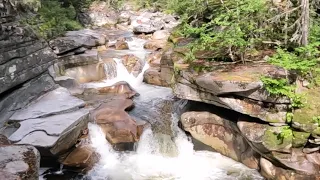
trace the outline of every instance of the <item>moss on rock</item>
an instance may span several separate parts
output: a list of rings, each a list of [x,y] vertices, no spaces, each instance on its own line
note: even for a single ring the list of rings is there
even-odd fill
[[[286,130],[286,135],[280,134],[284,132],[282,132],[283,127],[273,127],[269,126],[265,132],[265,133],[263,136],[262,142],[265,147],[269,150],[272,151],[276,151],[289,152],[289,151],[292,146],[293,137],[292,132],[290,129]]]
[[[296,148],[304,147],[307,142],[310,135],[310,133],[303,132],[293,131],[293,134],[292,145],[295,149]]]
[[[314,121],[314,117],[315,117],[319,116],[320,112],[319,113],[320,105],[320,89],[319,87],[317,88],[309,89],[303,92],[304,94],[305,92],[305,98],[306,102],[304,107],[296,110],[294,113],[293,120],[294,125],[298,128],[304,131],[312,133],[319,125],[318,123]]]
[[[320,136],[320,127],[317,127],[317,128],[313,130],[312,135],[315,136]]]

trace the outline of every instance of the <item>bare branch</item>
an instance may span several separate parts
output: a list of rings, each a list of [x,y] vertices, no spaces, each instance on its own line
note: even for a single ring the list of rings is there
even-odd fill
[[[280,14],[275,16],[275,17],[269,19],[266,21],[273,22],[274,22],[275,19],[279,19],[287,14],[289,14],[297,10],[303,6],[301,4],[300,6],[293,8]]]

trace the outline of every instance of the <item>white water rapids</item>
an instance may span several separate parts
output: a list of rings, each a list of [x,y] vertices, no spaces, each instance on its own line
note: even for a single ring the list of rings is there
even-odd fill
[[[163,144],[155,137],[151,129],[146,129],[143,134],[138,144],[136,152],[115,152],[109,143],[105,140],[105,136],[99,127],[94,124],[90,124],[89,126],[92,145],[101,156],[99,163],[89,172],[88,176],[94,180],[246,180],[250,179],[255,180],[263,179],[256,171],[248,168],[243,165],[232,160],[217,153],[205,151],[194,152],[193,145],[183,132],[176,126],[174,126],[178,132],[173,140],[177,147],[178,151],[178,156],[174,157],[169,157],[164,154],[161,154],[160,149]]]
[[[171,120],[172,124],[171,129],[173,137],[169,136],[168,143],[164,138],[160,138],[149,128],[145,129],[139,141],[136,146],[136,150],[131,152],[119,152],[115,151],[106,139],[104,134],[98,125],[94,124],[89,124],[89,133],[93,148],[100,154],[100,160],[95,166],[87,175],[88,178],[94,180],[250,180],[248,179],[256,180],[263,179],[257,171],[248,168],[240,163],[236,162],[229,158],[225,157],[218,153],[203,151],[194,151],[192,142],[178,126],[178,117],[173,112]],[[138,77],[135,77],[127,71],[121,60],[115,58],[116,66],[117,76],[102,83],[87,84],[87,86],[101,86],[112,85],[117,82],[122,81],[126,81],[140,93],[140,100],[156,98],[164,98],[169,92],[171,95],[170,89],[166,88],[157,88],[142,83],[143,79],[143,74],[150,66],[146,63]],[[161,150],[164,148],[168,149],[169,140],[175,148],[171,151],[176,151],[175,156],[169,155]],[[131,42],[130,47],[134,47],[134,51],[144,47],[140,45],[134,45],[134,42]],[[152,106],[149,111],[156,111]]]

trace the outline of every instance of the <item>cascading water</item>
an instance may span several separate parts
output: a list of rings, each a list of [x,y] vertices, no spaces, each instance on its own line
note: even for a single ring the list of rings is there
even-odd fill
[[[149,64],[147,63],[146,62],[140,74],[136,77],[131,73],[129,73],[124,65],[122,64],[121,59],[115,58],[114,59],[115,61],[117,65],[116,64],[116,69],[117,75],[115,78],[106,80],[104,86],[110,86],[116,83],[121,81],[125,81],[131,85],[132,87],[136,87],[142,83],[143,79],[143,75],[145,71],[149,68]]]
[[[104,63],[104,71],[107,78],[108,79],[113,79],[117,77],[117,64],[113,62],[106,62],[108,63]]]
[[[129,49],[130,50],[114,50],[109,54],[113,54],[116,57],[112,57],[114,61],[115,62],[105,62],[104,65],[104,69],[107,79],[102,82],[93,82],[82,84],[83,87],[89,88],[100,87],[111,86],[116,83],[121,81],[125,81],[135,88],[139,88],[143,80],[143,75],[145,71],[149,68],[149,63],[145,62],[145,58],[146,56],[149,52],[144,49],[143,46],[146,41],[146,40],[141,39],[133,37],[131,39],[126,41],[128,43]],[[125,55],[134,55],[139,58],[144,65],[141,71],[137,77],[136,77],[131,73],[128,72],[121,59],[117,57],[120,57],[124,56]]]
[[[204,151],[198,152],[193,151],[193,145],[184,133],[176,126],[177,122],[177,118],[173,115],[174,122],[172,127],[175,132],[173,139],[178,151],[177,156],[173,157],[162,154],[160,150],[167,143],[161,143],[157,138],[150,128],[145,130],[138,144],[137,150],[134,152],[116,152],[112,150],[110,145],[105,139],[104,135],[97,125],[93,124],[89,124],[90,136],[92,145],[101,156],[100,161],[88,175],[92,179],[97,180],[101,179],[108,180],[170,180],[222,180],[220,179],[229,180],[245,180],[250,179],[254,180],[263,179],[257,172],[248,168],[243,165],[223,156],[218,153]]]
[[[135,52],[141,52],[137,54],[142,54],[139,56],[142,56],[141,60],[143,61],[144,66],[142,70],[136,78],[132,73],[129,73],[126,68],[123,64],[121,59],[116,58],[112,58],[115,60],[116,64],[116,69],[117,75],[115,78],[106,80],[105,83],[108,85],[112,85],[117,82],[124,81],[125,81],[131,85],[132,87],[136,88],[142,83],[143,79],[143,75],[145,71],[149,68],[149,64],[146,62],[144,62],[145,58],[145,57],[148,52],[144,50],[143,46],[146,41],[146,40],[141,39],[133,37],[131,39],[126,41],[128,43],[129,49],[130,51]]]
[[[143,78],[143,74],[150,66],[146,63],[141,73],[136,77],[129,73],[122,63],[120,59],[114,58],[116,65],[117,76],[111,79],[107,79],[101,85],[105,86],[113,84],[120,81],[126,81],[141,94],[135,100],[136,106],[132,112],[133,118],[145,120],[151,123],[151,128],[145,129],[138,143],[135,151],[129,152],[116,152],[105,138],[105,135],[98,125],[94,124],[89,124],[89,133],[92,147],[100,154],[100,160],[95,166],[87,175],[87,179],[98,180],[222,180],[240,180],[249,179],[256,180],[263,179],[257,171],[249,169],[243,165],[232,160],[217,153],[205,151],[193,151],[193,145],[188,137],[178,126],[178,115],[174,111],[170,117],[164,116],[158,108],[158,104],[171,95],[171,90],[167,88],[151,86],[142,83]],[[170,133],[166,134],[162,132],[155,132],[155,127],[160,120],[154,116],[162,116],[168,119],[164,119],[172,124],[165,126],[159,128],[169,128]],[[128,46],[136,50],[143,48],[140,41],[135,45],[136,39]]]

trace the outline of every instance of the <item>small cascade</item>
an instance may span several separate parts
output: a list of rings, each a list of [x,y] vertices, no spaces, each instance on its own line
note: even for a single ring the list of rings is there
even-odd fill
[[[88,175],[89,179],[141,180],[148,180],[153,179],[160,180],[164,180],[168,179],[173,180],[193,180],[197,179],[202,180],[245,180],[249,179],[256,180],[262,180],[262,178],[257,171],[252,170],[233,160],[225,157],[218,153],[204,151],[196,152],[193,149],[193,145],[186,135],[177,125],[178,120],[177,115],[173,114],[173,118],[172,129],[175,133],[174,137],[170,138],[166,140],[159,138],[150,128],[146,129],[142,135],[135,152],[117,152],[113,151],[110,144],[105,140],[105,136],[99,127],[93,123],[89,125],[90,136],[92,143],[92,145],[101,156],[100,161]],[[163,153],[162,149],[168,150],[167,146],[168,144],[167,140],[173,141],[174,145],[176,146],[177,154],[174,156],[169,156]]]
[[[145,50],[144,49],[143,47],[146,40],[141,39],[133,37],[130,39],[126,39],[127,44],[128,42],[129,50],[110,50],[109,54],[113,54],[113,57],[111,56],[107,58],[111,58],[115,61],[110,61],[104,62],[104,70],[106,78],[103,82],[92,82],[84,84],[82,84],[83,87],[90,88],[100,87],[111,86],[116,83],[121,81],[125,81],[132,86],[132,87],[137,88],[142,84],[144,72],[149,68],[149,64],[145,62],[145,58],[146,56],[149,52]],[[136,78],[131,72],[130,74],[128,71],[122,62],[123,61],[119,58],[126,55],[133,55],[139,58],[142,64],[144,65],[142,70],[138,75]]]
[[[112,61],[107,61],[109,62],[105,62],[104,65],[104,70],[106,77],[106,79],[112,79],[116,78],[117,74],[117,65],[116,63]]]
[[[146,40],[134,37],[133,36],[130,40],[126,40],[126,41],[128,44],[130,50],[141,51],[145,51],[144,46],[144,45],[147,41]]]
[[[122,63],[121,59],[115,58],[114,59],[116,63],[116,77],[112,79],[108,79],[104,81],[106,86],[110,86],[116,83],[121,81],[125,81],[133,87],[135,88],[139,86],[143,81],[143,75],[145,71],[149,68],[149,64],[147,63],[146,62],[142,70],[138,76],[136,77],[131,73],[128,72],[126,68]]]
[[[56,174],[63,174],[63,164],[60,164],[60,166],[59,170],[54,173]]]

